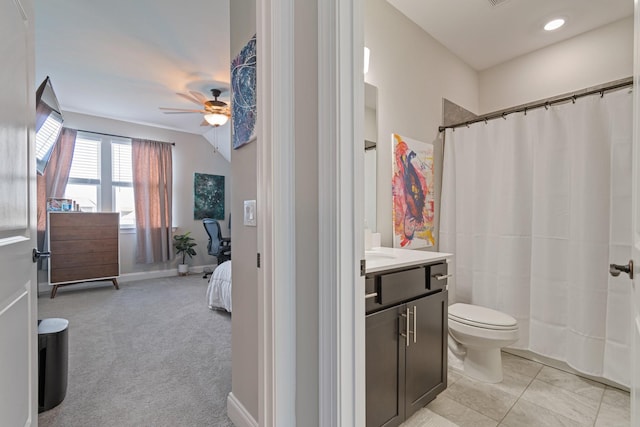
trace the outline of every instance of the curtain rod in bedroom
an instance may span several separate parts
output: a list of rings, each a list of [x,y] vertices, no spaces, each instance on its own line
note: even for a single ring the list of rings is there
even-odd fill
[[[551,98],[544,101],[537,102],[504,110],[497,112],[479,116],[471,120],[445,126],[439,126],[438,131],[442,132],[449,128],[454,129],[459,127],[468,126],[474,123],[501,118],[506,119],[507,115],[520,112],[524,112],[526,116],[527,111],[543,107],[547,108],[552,105],[558,104],[570,101],[575,102],[576,99],[587,96],[598,94],[604,96],[605,92],[611,91],[631,86],[633,86],[633,78],[630,77],[613,84],[595,89],[577,93],[567,96],[562,96],[558,98]]]
[[[88,133],[100,135],[109,136],[118,138],[133,139],[132,137],[106,133],[78,129],[74,129],[78,132]],[[155,141],[158,142],[168,144],[174,146],[177,145],[173,142]]]

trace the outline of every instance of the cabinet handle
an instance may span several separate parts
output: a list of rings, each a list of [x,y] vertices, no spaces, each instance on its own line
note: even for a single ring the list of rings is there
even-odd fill
[[[410,318],[409,320],[410,313],[410,309],[408,308],[406,309],[406,313],[407,314],[403,313],[400,315],[406,319],[406,330],[405,328],[406,333],[400,333],[401,336],[405,338],[406,345],[407,347],[409,346],[409,342],[410,326]]]
[[[433,276],[436,280],[445,280],[453,277],[453,274],[448,274],[444,275],[440,274],[437,274]]]
[[[417,308],[415,305],[413,308],[413,342],[416,343],[417,343]]]
[[[373,293],[365,294],[365,299],[373,298],[377,296],[378,295],[377,292],[375,292]]]

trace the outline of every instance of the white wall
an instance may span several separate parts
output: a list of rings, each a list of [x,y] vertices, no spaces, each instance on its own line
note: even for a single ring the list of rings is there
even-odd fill
[[[319,426],[319,358],[319,296],[318,292],[319,282],[319,234],[323,231],[318,229],[319,200],[318,185],[318,160],[320,145],[318,138],[318,21],[319,3],[325,0],[296,2],[294,14],[294,67],[292,76],[294,82],[295,182],[295,268],[296,316],[295,320],[296,342],[296,425],[308,427]]]
[[[377,114],[375,109],[367,107],[365,107],[364,130],[364,139],[369,141],[376,142],[378,137],[377,125],[377,121],[376,116]]]
[[[203,134],[203,137],[209,141],[209,142],[220,155],[229,162],[231,161],[231,121],[229,120],[225,125],[218,127],[212,127]]]
[[[478,111],[478,74],[385,0],[366,0],[364,5],[365,11],[365,45],[370,48],[370,65],[365,80],[378,88],[378,99],[377,112],[379,135],[377,152],[378,156],[377,231],[382,233],[382,246],[392,246],[392,196],[391,192],[392,158],[391,134],[396,133],[421,141],[435,143],[436,185],[436,199],[439,203],[442,145],[439,140],[438,127],[441,123],[443,96],[470,111]]]
[[[261,141],[255,141],[235,150],[231,150],[233,183],[232,206],[233,217],[232,224],[233,259],[232,266],[233,283],[232,296],[233,300],[232,335],[232,393],[254,419],[258,420],[259,401],[258,354],[258,272],[256,263],[257,245],[257,227],[243,226],[243,200],[256,200],[257,192],[257,145]],[[231,34],[230,39],[231,59],[235,58],[242,48],[256,32],[256,0],[232,0],[230,4],[230,22]],[[259,215],[261,209],[258,205],[257,210]],[[258,63],[260,59],[258,51]]]
[[[483,114],[567,93],[632,76],[633,72],[633,17],[629,17],[567,40],[514,59],[481,72],[479,81],[480,109],[472,111]]]
[[[65,126],[77,129],[125,136],[135,138],[142,138],[167,142],[176,142],[173,151],[173,226],[177,228],[176,233],[191,232],[197,243],[196,251],[197,255],[188,263],[192,266],[215,265],[215,258],[207,254],[208,237],[200,220],[193,220],[193,180],[195,172],[225,176],[225,220],[220,222],[225,235],[227,230],[227,221],[230,203],[231,185],[231,165],[217,153],[209,142],[200,135],[181,132],[70,112],[64,112]],[[121,274],[159,271],[176,268],[177,260],[165,263],[149,264],[135,264],[135,233],[123,232],[120,235],[120,258]]]

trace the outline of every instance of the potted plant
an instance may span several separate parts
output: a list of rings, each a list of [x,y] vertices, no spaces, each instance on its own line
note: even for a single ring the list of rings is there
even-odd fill
[[[194,240],[190,235],[190,231],[186,233],[181,235],[174,235],[174,241],[173,246],[175,247],[177,254],[182,256],[182,262],[178,266],[178,271],[179,275],[188,275],[188,264],[186,263],[186,259],[187,255],[190,258],[197,254],[194,248],[197,244]]]

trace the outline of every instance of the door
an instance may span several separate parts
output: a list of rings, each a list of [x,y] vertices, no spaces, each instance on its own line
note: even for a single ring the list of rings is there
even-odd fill
[[[640,74],[640,7],[637,0],[634,3],[634,63],[633,118],[633,137],[632,144],[633,148],[632,199],[632,258],[636,265],[640,262],[640,141],[640,84],[639,80]],[[635,273],[632,277],[631,305],[632,322],[631,329],[632,333],[631,372],[631,426],[640,425],[640,305],[640,280]]]
[[[33,15],[32,0],[0,1],[0,55],[2,62],[0,69],[0,409],[0,426],[37,426],[37,308],[36,304],[37,290],[36,268],[31,258],[31,252],[35,245],[35,156],[33,152],[33,126],[35,114],[35,88],[33,82]]]
[[[446,388],[447,368],[447,290],[430,295],[405,304],[410,322],[410,344],[406,350],[406,378],[405,395],[406,417],[408,418],[434,398]]]
[[[366,427],[392,427],[400,425],[405,418],[404,409],[404,381],[405,339],[399,342],[400,333],[405,331],[405,326],[398,323],[405,305],[392,307],[366,316],[365,324],[366,332],[366,376]]]

